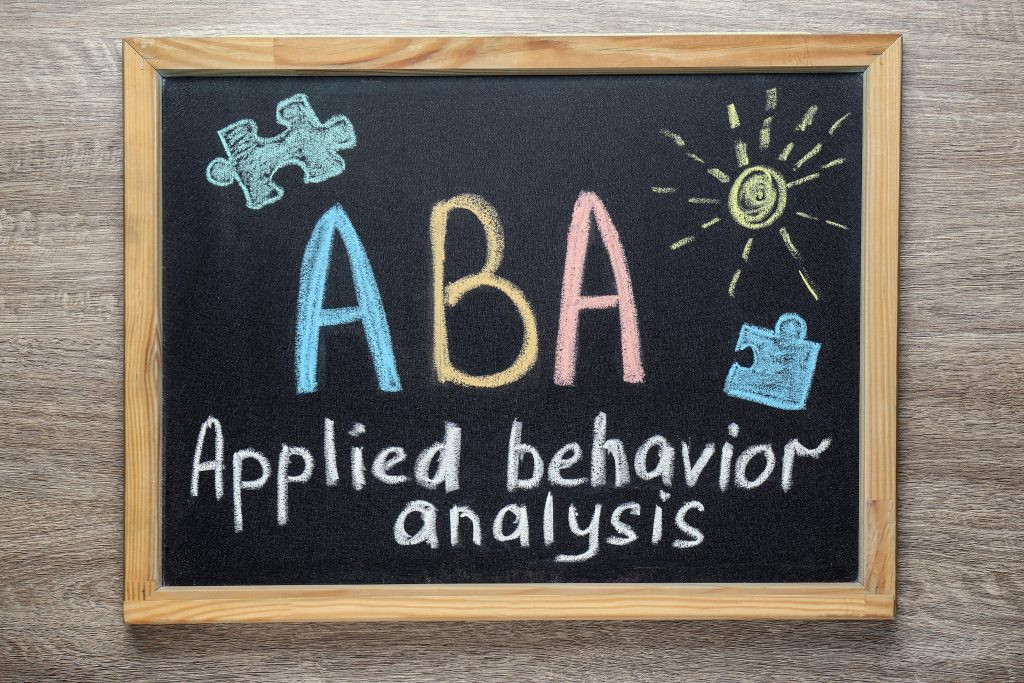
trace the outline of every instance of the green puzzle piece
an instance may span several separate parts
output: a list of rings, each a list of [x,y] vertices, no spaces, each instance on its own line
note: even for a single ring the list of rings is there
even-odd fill
[[[255,210],[278,201],[284,194],[284,190],[272,180],[274,175],[283,166],[296,165],[303,169],[305,184],[319,183],[343,173],[346,162],[337,152],[356,146],[355,130],[348,118],[342,115],[336,115],[322,123],[313,110],[306,95],[301,93],[278,102],[276,120],[287,129],[271,139],[258,136],[256,122],[250,119],[243,119],[220,129],[218,133],[228,158],[216,158],[207,165],[206,174],[208,181],[217,186],[228,186],[236,182],[241,187],[248,207]]]

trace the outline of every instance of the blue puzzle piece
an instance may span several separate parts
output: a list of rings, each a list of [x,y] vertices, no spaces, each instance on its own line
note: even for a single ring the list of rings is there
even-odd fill
[[[336,115],[322,123],[313,110],[306,95],[300,93],[279,102],[277,106],[277,121],[287,129],[271,139],[258,136],[256,122],[245,118],[217,131],[228,157],[214,159],[207,165],[206,174],[208,181],[215,185],[224,186],[238,183],[243,192],[247,206],[251,209],[259,209],[280,199],[285,191],[272,180],[274,175],[281,167],[295,164],[304,170],[304,183],[319,183],[343,173],[346,164],[337,152],[356,146],[356,138],[353,126],[346,116]]]
[[[724,390],[727,395],[763,404],[775,408],[786,410],[800,410],[805,408],[815,369],[820,343],[806,340],[807,325],[803,318],[794,313],[786,313],[779,317],[773,330],[745,324],[741,327],[735,350],[752,349],[754,360],[750,367],[744,367],[735,362],[730,368],[725,383]]]

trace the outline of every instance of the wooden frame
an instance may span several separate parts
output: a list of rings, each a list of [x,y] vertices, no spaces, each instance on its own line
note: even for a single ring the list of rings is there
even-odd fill
[[[125,146],[125,544],[124,619],[131,623],[256,621],[369,620],[660,619],[884,619],[893,617],[895,599],[897,304],[901,46],[900,35],[751,35],[279,38],[126,38],[123,47]],[[173,75],[373,73],[381,74],[629,73],[837,71],[864,71],[860,456],[860,570],[857,582],[826,584],[477,584],[437,585],[170,587],[161,586],[161,252],[161,145],[160,80]]]

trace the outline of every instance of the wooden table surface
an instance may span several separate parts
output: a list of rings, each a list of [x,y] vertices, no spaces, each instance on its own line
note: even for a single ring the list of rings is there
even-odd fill
[[[1021,436],[1024,413],[1024,7],[1019,1],[851,0],[841,2],[718,0],[714,3],[555,1],[488,3],[470,0],[315,3],[193,1],[130,3],[115,1],[39,3],[2,0],[0,54],[0,680],[371,680],[915,680],[1024,681],[1024,459]],[[547,33],[717,32],[725,31],[896,32],[905,33],[900,314],[898,618],[892,623],[667,623],[308,624],[129,627],[122,624],[122,155],[120,37],[127,35]]]

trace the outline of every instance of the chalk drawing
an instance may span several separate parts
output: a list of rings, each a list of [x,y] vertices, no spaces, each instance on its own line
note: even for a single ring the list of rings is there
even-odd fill
[[[620,505],[613,510],[611,517],[611,525],[615,530],[617,535],[609,536],[606,540],[607,543],[618,546],[623,546],[636,541],[638,537],[633,528],[632,525],[622,520],[622,515],[627,511],[631,514],[638,517],[641,515],[641,506],[636,502],[631,501]]]
[[[809,105],[792,129],[797,139],[785,142],[780,151],[773,150],[773,126],[779,123],[779,89],[771,88],[765,91],[764,116],[753,119],[761,124],[743,127],[741,106],[734,102],[726,104],[726,123],[731,135],[735,134],[732,144],[738,174],[734,178],[722,168],[706,167],[705,171],[725,187],[707,195],[689,197],[686,203],[709,207],[717,213],[709,219],[696,221],[697,229],[672,241],[669,245],[670,250],[676,251],[696,243],[702,231],[725,220],[741,230],[758,231],[777,224],[792,212],[801,217],[813,220],[807,213],[796,209],[793,190],[819,179],[824,171],[842,166],[846,159],[842,157],[833,158],[815,169],[830,138],[806,143],[805,138],[813,132],[819,108],[816,104]],[[730,277],[726,290],[729,297],[736,297],[741,289],[741,277],[748,264],[754,237],[746,240],[740,256],[741,262]],[[815,301],[820,300],[820,293],[802,262],[797,269],[802,283]],[[650,187],[655,194],[670,195],[685,189],[677,185]],[[663,128],[660,133],[681,148],[685,146],[683,136]],[[851,114],[847,113],[838,118],[828,129],[828,136],[832,137]],[[695,161],[707,167],[706,158],[687,148],[682,152]],[[847,226],[830,219],[819,219],[827,225],[846,230]],[[792,241],[782,232],[789,254],[796,257]],[[790,159],[794,152],[798,155],[795,162]],[[724,204],[724,212],[715,206]]]
[[[786,182],[782,175],[773,168],[758,165],[747,168],[742,171],[730,189],[728,197],[728,207],[730,216],[738,225],[751,230],[757,230],[771,225],[778,220],[786,208],[787,198]]]
[[[210,471],[214,473],[215,496],[218,501],[222,498],[224,491],[223,473],[224,465],[224,437],[221,422],[211,415],[201,426],[194,449],[192,474],[190,492],[192,497],[199,497],[199,479],[201,472]],[[203,461],[202,457],[207,433],[212,427],[214,435],[214,460]]]
[[[725,383],[724,391],[727,395],[784,410],[801,410],[805,408],[816,366],[821,344],[806,339],[807,325],[803,318],[794,313],[786,313],[779,317],[773,330],[745,324],[741,328],[735,348],[737,352],[750,348],[753,353],[753,363],[748,367],[734,363],[729,370]]]
[[[675,516],[675,523],[679,531],[687,535],[689,539],[680,539],[673,542],[673,547],[680,549],[687,549],[698,545],[704,541],[704,534],[686,521],[686,515],[691,510],[695,510],[699,512],[704,512],[704,505],[699,501],[690,501],[679,508]]]
[[[258,136],[256,122],[251,119],[239,120],[217,131],[228,158],[215,158],[206,167],[206,177],[211,184],[224,187],[237,183],[242,189],[247,207],[256,210],[278,201],[284,194],[284,190],[272,180],[279,168],[291,165],[299,166],[303,170],[305,184],[319,183],[341,174],[345,168],[345,163],[338,151],[356,146],[356,135],[352,124],[346,116],[337,115],[321,123],[305,94],[299,93],[279,102],[276,111],[277,122],[287,129],[274,137],[266,138]]]
[[[501,221],[494,207],[479,195],[463,194],[437,204],[431,209],[430,230],[433,265],[434,327],[434,363],[439,381],[470,387],[493,388],[514,382],[523,376],[536,362],[539,348],[536,318],[522,290],[516,284],[496,273],[504,256],[504,235]],[[455,367],[450,356],[447,325],[447,309],[456,306],[468,292],[481,287],[489,287],[505,295],[517,310],[524,329],[520,351],[513,363],[505,369],[488,375],[470,375]],[[450,283],[445,283],[445,262],[448,216],[455,210],[469,211],[478,219],[485,235],[486,253],[483,266],[479,272],[462,277]]]
[[[471,527],[472,541],[475,546],[480,546],[482,543],[482,538],[481,521],[479,516],[471,507],[455,505],[450,508],[449,512],[450,542],[453,548],[461,546],[460,529],[460,519],[468,519]]]
[[[528,511],[526,506],[514,503],[505,506],[499,510],[493,521],[492,528],[492,535],[496,541],[503,542],[518,540],[521,547],[525,548],[529,547],[529,534]],[[505,521],[510,515],[515,525],[511,532],[505,532]]]
[[[297,306],[295,355],[296,394],[314,393],[318,388],[317,371],[321,332],[323,328],[359,322],[363,327],[380,390],[386,392],[401,392],[401,385],[395,362],[390,332],[376,280],[366,252],[351,221],[339,203],[325,212],[318,221],[308,241],[301,265]],[[339,235],[347,254],[357,301],[357,306],[342,308],[323,308],[333,243],[335,234]]]
[[[244,449],[235,452],[232,457],[233,507],[234,517],[234,528],[236,533],[243,531],[244,525],[241,493],[245,490],[259,490],[266,484],[271,472],[271,466],[268,458],[258,451],[251,449]],[[244,464],[246,460],[256,461],[260,468],[260,475],[255,479],[243,479]]]
[[[393,529],[395,541],[400,545],[406,546],[424,544],[436,549],[439,545],[439,540],[437,534],[437,508],[431,503],[421,500],[416,500],[408,503],[396,519]],[[407,529],[407,519],[414,514],[419,516],[421,524],[416,533],[410,534]]]
[[[283,445],[278,459],[277,480],[277,522],[281,527],[288,523],[288,486],[293,483],[305,483],[310,480],[314,467],[314,460],[312,455],[306,448]],[[303,460],[303,469],[298,475],[289,474],[289,469],[293,456],[297,456]]]
[[[575,380],[578,344],[579,318],[583,310],[617,309],[619,316],[620,342],[624,381],[630,383],[643,383],[644,371],[642,365],[638,317],[629,270],[620,236],[603,202],[595,193],[583,191],[579,196],[575,204],[568,234],[556,347],[554,382],[560,386],[572,386]],[[614,294],[600,295],[583,295],[582,290],[588,240],[594,223],[610,263],[616,290]]]
[[[570,530],[574,535],[588,537],[588,548],[581,553],[573,555],[565,554],[560,554],[555,557],[555,562],[583,562],[595,556],[599,548],[600,519],[602,510],[602,503],[596,503],[590,522],[581,527],[578,511],[575,504],[570,504],[568,512],[568,523]]]

